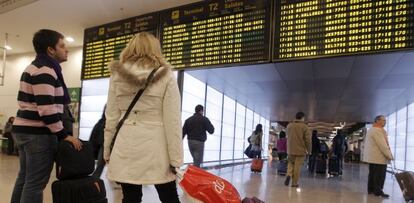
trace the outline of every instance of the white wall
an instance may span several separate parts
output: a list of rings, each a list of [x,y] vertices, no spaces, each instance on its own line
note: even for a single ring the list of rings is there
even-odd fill
[[[7,56],[6,61],[6,65],[4,82],[4,86],[0,86],[0,126],[3,127],[8,117],[16,115],[17,109],[17,95],[19,87],[19,83],[21,74],[28,65],[33,61],[35,57],[35,52],[31,53],[14,55]],[[81,75],[82,51],[81,47],[69,49],[68,61],[62,64],[63,73],[67,87],[81,87],[80,73]],[[0,52],[0,69],[3,65],[2,56],[2,52]]]

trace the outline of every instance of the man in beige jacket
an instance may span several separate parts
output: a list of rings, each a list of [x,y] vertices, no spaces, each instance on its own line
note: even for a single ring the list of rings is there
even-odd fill
[[[387,165],[393,158],[389,145],[386,131],[384,129],[386,122],[385,116],[380,115],[376,117],[372,128],[368,130],[365,140],[363,155],[363,161],[369,163],[368,186],[367,184],[368,193],[385,198],[389,198],[389,195],[384,193],[383,190],[386,174]]]
[[[298,187],[298,181],[300,176],[301,168],[303,164],[306,155],[311,153],[311,135],[310,131],[307,126],[304,122],[305,118],[305,114],[302,112],[298,112],[296,115],[296,119],[287,126],[287,143],[288,163],[288,167],[287,176],[284,185],[288,186],[292,177],[292,187]]]

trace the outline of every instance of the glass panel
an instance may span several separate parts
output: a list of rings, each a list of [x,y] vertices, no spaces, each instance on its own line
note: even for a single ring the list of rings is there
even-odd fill
[[[234,159],[238,159],[243,158],[243,153],[246,146],[244,146],[244,142],[245,138],[244,136],[245,130],[246,108],[242,105],[238,103],[237,102],[236,109],[236,120],[235,139],[235,146]]]
[[[224,96],[223,114],[223,118],[222,139],[222,146],[221,159],[224,160],[233,159],[233,154],[234,144],[235,134],[234,136],[235,130],[235,126],[236,102],[232,99],[226,96]],[[227,152],[232,152],[230,153]]]
[[[109,86],[109,78],[100,79],[88,80],[82,81],[82,90],[80,115],[79,132],[79,138],[83,140],[89,140],[90,134],[93,127],[101,117],[103,112],[103,109],[107,101],[107,97]]]
[[[395,148],[396,146],[395,152],[396,152],[394,157],[395,159],[396,167],[399,169],[404,170],[405,168],[405,146],[406,142],[407,118],[407,109],[408,108],[404,107],[397,112],[397,117],[395,143]]]
[[[251,109],[246,109],[246,117],[245,134],[244,145],[246,148],[249,144],[247,140],[248,137],[251,136],[251,135],[253,131],[253,118],[254,116],[253,111],[249,110]],[[244,159],[245,158],[249,158],[248,157],[243,154]]]
[[[185,120],[192,116],[195,112],[195,108],[198,104],[203,105],[204,105],[205,101],[205,88],[206,84],[199,80],[186,73],[184,73],[183,89],[182,104],[182,123],[184,124]],[[189,152],[187,136],[183,139],[184,159],[185,164],[186,163],[190,163],[194,161],[193,160],[190,152]],[[210,139],[210,137],[207,138]]]
[[[214,135],[208,135],[208,138],[205,144],[204,161],[219,161],[220,147],[221,128],[222,118],[222,110],[223,94],[214,89],[207,85],[207,103],[205,109],[205,115],[209,118],[215,129]]]
[[[396,133],[396,114],[395,112],[388,116],[387,122],[388,124],[388,129],[387,131],[389,140],[390,148],[391,150],[393,155],[395,155],[395,145],[396,137],[395,139]]]

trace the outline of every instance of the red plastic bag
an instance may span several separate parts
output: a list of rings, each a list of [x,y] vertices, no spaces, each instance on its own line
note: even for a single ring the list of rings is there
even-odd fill
[[[179,184],[184,191],[191,197],[204,203],[241,203],[241,199],[239,194],[232,184],[224,179],[203,170],[197,167],[189,165],[185,171],[178,171],[177,175],[178,177]]]

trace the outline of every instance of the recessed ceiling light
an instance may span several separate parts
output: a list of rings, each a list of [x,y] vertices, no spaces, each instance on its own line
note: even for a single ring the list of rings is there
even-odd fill
[[[12,47],[11,47],[7,45],[4,47],[8,50],[12,50]]]
[[[66,37],[66,39],[65,37],[66,41],[70,42],[74,42],[74,39],[71,37]]]

